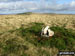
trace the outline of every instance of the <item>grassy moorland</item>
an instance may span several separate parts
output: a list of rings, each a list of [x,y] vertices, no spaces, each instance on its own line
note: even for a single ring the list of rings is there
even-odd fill
[[[50,14],[52,15],[48,14],[34,14],[26,15],[22,14],[24,15],[1,15],[0,18],[0,30],[1,28],[0,33],[0,56],[56,56],[59,50],[64,51],[75,51],[75,22],[74,24],[75,20],[75,15],[62,15]],[[44,41],[43,39],[40,35],[40,34],[42,27],[47,26],[45,25],[49,25],[50,26],[50,30],[51,28],[55,33],[55,34],[51,39],[47,39],[46,40],[46,37]],[[41,39],[39,42],[38,38],[42,38]]]

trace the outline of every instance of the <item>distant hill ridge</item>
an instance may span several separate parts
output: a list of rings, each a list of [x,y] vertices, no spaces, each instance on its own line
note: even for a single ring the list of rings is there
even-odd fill
[[[26,12],[24,13],[17,13],[20,14],[24,14],[29,15],[33,13],[31,12]]]

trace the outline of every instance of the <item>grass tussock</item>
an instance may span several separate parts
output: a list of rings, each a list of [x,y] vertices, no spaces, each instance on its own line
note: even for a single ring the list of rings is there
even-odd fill
[[[0,51],[1,49],[0,55],[5,56],[3,55],[12,56],[17,56],[15,55],[20,56],[28,56],[32,54],[32,56],[44,56],[42,55],[46,56],[50,56],[51,54],[50,52],[49,54],[49,49],[47,48],[57,48],[59,50],[64,50],[75,51],[75,31],[69,29],[63,28],[65,27],[53,26],[49,28],[52,29],[55,33],[55,35],[50,39],[44,38],[40,36],[42,35],[40,35],[42,27],[46,26],[42,23],[31,23],[29,27],[25,28],[25,26],[21,26],[19,29],[13,30],[8,31],[7,33],[11,33],[7,36],[5,37],[1,36],[6,33],[1,34],[0,47]],[[38,38],[42,38],[41,39],[39,42]],[[46,49],[42,49],[42,47],[44,48]],[[9,39],[4,39],[7,38]],[[13,35],[15,36],[12,36]]]

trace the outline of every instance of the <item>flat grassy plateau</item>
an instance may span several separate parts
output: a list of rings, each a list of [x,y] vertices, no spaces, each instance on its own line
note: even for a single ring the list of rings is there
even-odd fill
[[[65,15],[49,14],[23,14],[21,15],[0,15],[0,30],[1,28],[0,33],[0,56],[56,56],[59,50],[60,51],[75,51],[75,15]],[[40,35],[40,34],[42,27],[47,26],[45,25],[49,25],[50,26],[50,30],[51,28],[55,33],[55,35],[50,39],[46,39],[45,37],[45,40],[41,40],[43,39]],[[38,42],[38,38],[41,38],[40,42],[39,40]]]

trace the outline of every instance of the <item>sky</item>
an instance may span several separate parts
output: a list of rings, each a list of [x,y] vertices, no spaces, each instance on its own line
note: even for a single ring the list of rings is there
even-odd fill
[[[0,0],[0,14],[15,14],[20,13],[29,12],[42,13],[51,13],[64,14],[75,14],[75,0]]]

